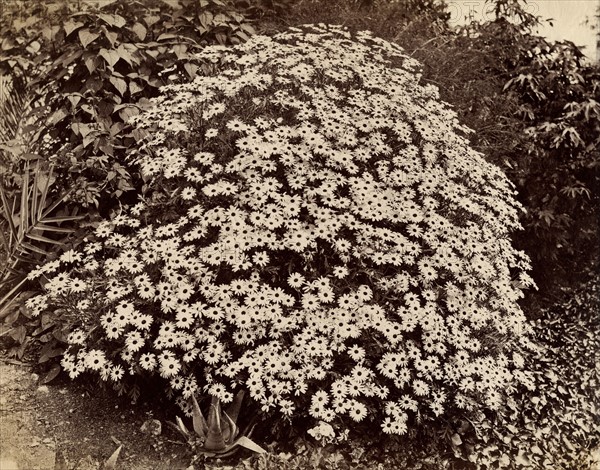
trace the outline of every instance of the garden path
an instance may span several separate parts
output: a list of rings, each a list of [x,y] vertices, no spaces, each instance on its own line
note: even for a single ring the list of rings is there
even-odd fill
[[[84,388],[67,383],[54,385],[39,385],[39,377],[28,364],[0,357],[0,470],[98,470],[119,445],[124,444],[115,469],[122,470],[177,470],[186,468],[190,458],[184,446],[173,443],[164,434],[157,438],[144,434],[140,429],[145,420],[152,418],[151,412],[137,408],[125,409],[125,400],[113,398],[91,396]],[[57,459],[65,465],[56,465]]]

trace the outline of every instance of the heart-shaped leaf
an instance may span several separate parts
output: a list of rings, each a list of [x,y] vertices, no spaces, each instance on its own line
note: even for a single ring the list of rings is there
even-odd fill
[[[81,43],[83,46],[85,48],[96,39],[99,37],[99,34],[95,33],[89,31],[89,29],[83,29],[78,32],[78,35]]]

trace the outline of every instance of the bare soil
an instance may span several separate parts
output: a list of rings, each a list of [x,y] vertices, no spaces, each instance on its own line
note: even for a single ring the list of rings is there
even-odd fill
[[[147,420],[161,418],[139,405],[133,406],[125,399],[120,399],[105,393],[99,393],[68,382],[44,385],[39,385],[39,376],[33,372],[29,364],[0,357],[0,470],[99,470],[114,451],[122,444],[116,470],[175,470],[187,468],[191,459],[187,446],[177,441],[178,437],[161,420],[162,432],[157,436],[141,431],[142,426]]]

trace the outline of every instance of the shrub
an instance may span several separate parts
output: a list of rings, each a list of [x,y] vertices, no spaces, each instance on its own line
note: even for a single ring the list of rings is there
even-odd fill
[[[128,158],[136,162],[146,185],[139,202],[102,224],[81,248],[31,272],[30,279],[45,279],[45,292],[26,302],[32,315],[59,311],[70,323],[69,347],[61,363],[72,378],[88,372],[120,387],[132,376],[160,376],[185,410],[193,393],[200,389],[227,403],[243,387],[266,415],[308,419],[317,435],[327,422],[335,434],[322,437],[338,439],[364,426],[376,426],[382,432],[401,436],[418,423],[435,420],[447,414],[499,409],[512,382],[529,382],[520,357],[529,344],[527,324],[517,302],[529,281],[526,256],[512,248],[508,234],[518,227],[519,206],[503,173],[470,149],[454,113],[438,99],[436,88],[419,85],[418,65],[397,46],[363,32],[353,36],[340,27],[317,26],[291,29],[274,37],[256,36],[242,46],[208,46],[195,58],[212,64],[191,82],[168,85],[131,123],[149,136]]]
[[[571,42],[551,42],[531,32],[540,20],[529,14],[519,0],[493,0],[496,20],[468,26],[457,31],[447,30],[436,38],[423,38],[413,47],[414,39],[403,35],[398,41],[425,64],[424,80],[439,85],[442,97],[454,105],[461,120],[476,131],[472,136],[471,145],[501,167],[519,191],[518,199],[526,209],[520,220],[525,229],[515,241],[516,246],[526,251],[533,261],[533,277],[541,288],[540,293],[568,284],[576,285],[584,278],[578,274],[597,270],[598,211],[600,180],[598,160],[598,137],[600,130],[600,108],[597,97],[600,77],[598,66],[587,62],[582,52]]]

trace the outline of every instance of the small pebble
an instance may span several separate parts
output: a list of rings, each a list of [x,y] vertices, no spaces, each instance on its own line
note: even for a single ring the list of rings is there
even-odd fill
[[[156,436],[160,435],[162,431],[162,423],[158,420],[154,419],[150,419],[145,421],[142,425],[140,429],[142,432]]]
[[[37,388],[37,392],[42,393],[48,393],[49,391],[49,390],[48,386],[44,385],[41,386]]]

